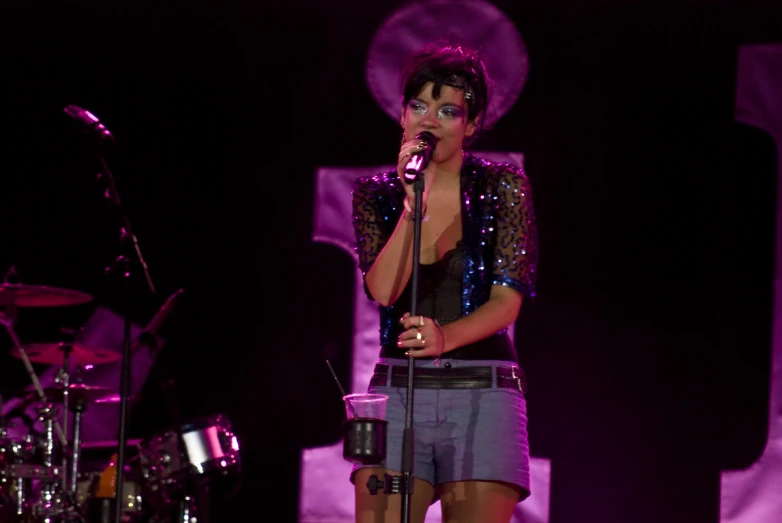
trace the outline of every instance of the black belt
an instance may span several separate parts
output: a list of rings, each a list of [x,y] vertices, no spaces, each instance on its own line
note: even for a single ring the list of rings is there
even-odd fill
[[[479,367],[469,367],[453,368],[447,362],[444,367],[416,367],[414,371],[413,388],[430,389],[466,389],[493,388],[493,368],[489,366]],[[388,364],[377,363],[370,381],[370,386],[381,387],[386,386],[406,388],[408,379],[408,369],[406,365],[392,365],[390,384],[388,382]],[[496,387],[517,389],[526,395],[527,389],[526,379],[522,369],[516,365],[509,367],[496,367]]]

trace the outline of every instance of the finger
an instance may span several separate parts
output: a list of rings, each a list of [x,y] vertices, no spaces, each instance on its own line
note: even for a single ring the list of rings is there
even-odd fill
[[[417,340],[426,339],[426,335],[421,329],[415,328],[411,328],[402,332],[398,337],[398,341]]]
[[[436,342],[436,335],[430,332],[427,336],[421,329],[410,329],[400,334],[397,341],[399,347],[414,348],[420,348],[424,346],[430,346],[434,340]]]
[[[402,325],[410,316],[410,313],[408,312],[407,312],[403,314],[399,321]]]
[[[429,348],[429,344],[424,340],[418,340],[414,338],[413,339],[401,340],[397,342],[398,348],[405,350],[417,350],[425,348]]]
[[[421,339],[433,336],[432,335],[432,331],[413,326],[406,329],[399,334],[399,339],[403,341],[406,340]]]
[[[420,150],[424,148],[426,144],[423,140],[417,139],[413,139],[402,144],[401,149],[415,149]]]
[[[411,146],[406,145],[401,147],[398,155],[400,159],[405,158],[409,158],[413,154],[421,150],[421,147]]]
[[[420,142],[413,141],[405,143],[400,149],[399,156],[400,159],[405,158],[409,158],[413,154],[422,150],[423,150],[424,145]]]
[[[429,350],[431,354],[440,354],[443,348],[442,339],[435,335],[427,339],[425,336],[400,339],[397,342],[397,346],[402,349],[407,350],[420,350],[425,349]]]
[[[421,315],[411,316],[408,314],[403,322],[403,326],[408,329],[415,328],[422,328],[427,326],[431,324],[431,320]]]

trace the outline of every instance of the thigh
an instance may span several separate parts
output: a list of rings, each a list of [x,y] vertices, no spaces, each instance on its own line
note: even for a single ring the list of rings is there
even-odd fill
[[[444,396],[443,403],[448,405],[445,420],[438,427],[434,442],[434,460],[436,467],[436,485],[452,482],[473,481],[491,481],[518,485],[523,491],[517,502],[528,497],[530,484],[529,469],[529,448],[526,427],[526,406],[522,393],[509,389],[448,391]]]
[[[356,471],[354,476],[355,486],[355,505],[356,523],[398,523],[401,519],[401,494],[386,494],[380,491],[373,495],[366,486],[371,475],[376,474],[381,480],[386,472],[383,468],[363,468]],[[434,487],[426,481],[418,478],[414,478],[413,494],[411,496],[411,523],[423,523],[425,516],[434,496]],[[388,470],[388,474],[398,474]]]
[[[444,523],[462,523],[468,521],[480,521],[484,523],[509,523],[521,493],[521,487],[509,483],[490,481],[480,481],[472,480],[445,483],[439,486],[441,503]]]

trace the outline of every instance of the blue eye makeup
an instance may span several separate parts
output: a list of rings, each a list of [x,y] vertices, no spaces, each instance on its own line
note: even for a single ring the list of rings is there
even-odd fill
[[[462,118],[465,113],[463,109],[455,105],[446,105],[438,109],[437,114],[437,119],[455,119]],[[427,113],[429,109],[425,103],[417,100],[411,100],[408,105],[410,110],[419,115],[423,115]]]
[[[451,119],[460,118],[464,115],[464,111],[460,108],[456,106],[444,106],[439,109],[437,115],[438,119],[444,119],[442,118]]]
[[[408,105],[411,110],[417,114],[425,115],[429,108],[423,103],[416,100],[411,100]]]

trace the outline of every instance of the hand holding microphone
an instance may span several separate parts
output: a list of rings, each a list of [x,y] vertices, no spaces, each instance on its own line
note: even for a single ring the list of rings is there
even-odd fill
[[[433,156],[436,145],[439,139],[428,131],[422,131],[412,140],[405,142],[400,149],[398,160],[397,172],[405,188],[407,195],[406,201],[410,211],[415,204],[415,198],[414,183],[420,176],[424,176],[424,190],[422,196],[422,201],[424,209],[431,189],[434,174],[433,170],[427,168]]]

